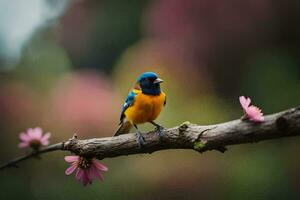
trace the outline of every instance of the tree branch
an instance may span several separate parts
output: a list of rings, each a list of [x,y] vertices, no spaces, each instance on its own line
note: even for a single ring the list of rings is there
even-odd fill
[[[1,170],[8,167],[18,167],[18,165],[17,164],[22,161],[26,160],[30,158],[34,158],[34,157],[38,158],[39,155],[42,154],[49,152],[60,150],[63,150],[64,144],[63,142],[55,144],[51,145],[50,145],[37,151],[34,151],[30,153],[23,156],[21,156],[11,160],[8,162],[0,166],[0,170]]]
[[[125,155],[148,153],[166,149],[192,149],[201,153],[210,150],[217,150],[223,152],[226,150],[226,146],[245,143],[251,143],[271,139],[300,135],[300,106],[278,113],[265,116],[265,121],[261,123],[255,123],[245,120],[236,120],[214,125],[202,126],[186,122],[178,126],[166,130],[163,137],[159,138],[158,134],[153,131],[144,134],[145,140],[145,144],[141,149],[137,144],[135,134],[128,134],[115,137],[98,138],[81,140],[74,137],[66,142],[55,144],[44,148],[38,151],[13,160],[1,166],[0,169],[13,166],[22,161],[44,153],[59,150],[69,151],[78,155],[86,157],[94,157],[100,159]]]

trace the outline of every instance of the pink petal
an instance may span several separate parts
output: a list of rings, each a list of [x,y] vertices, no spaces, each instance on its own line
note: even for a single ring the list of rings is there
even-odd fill
[[[40,140],[40,143],[44,146],[45,146],[49,145],[49,141],[47,140]]]
[[[103,181],[103,174],[102,176],[101,171],[97,170],[99,169],[95,167],[97,166],[93,165],[91,167],[92,174],[93,172],[93,177],[97,178],[102,181]]]
[[[81,172],[82,170],[82,175],[80,180],[85,187],[87,184],[91,182],[91,180],[89,178],[87,173],[89,172],[87,170],[89,169],[82,169]]]
[[[32,133],[34,136],[34,138],[39,139],[43,138],[42,137],[42,129],[39,127],[35,127],[37,128],[33,129],[33,133]]]
[[[98,169],[104,171],[108,171],[108,168],[104,165],[100,163],[95,160],[92,161],[94,166]]]
[[[72,156],[65,156],[64,159],[66,162],[77,162],[79,160],[79,156],[74,155]]]
[[[257,122],[263,122],[264,121],[264,117],[262,116],[256,116],[256,117],[252,119],[252,121]]]
[[[43,141],[44,140],[48,140],[51,136],[51,133],[48,132],[42,136]]]
[[[33,128],[29,128],[27,131],[28,136],[32,139],[40,139],[42,135],[42,131],[41,129],[37,127],[38,128],[31,129]]]
[[[25,133],[23,132],[19,134],[19,139],[24,142],[27,142],[31,140],[31,138]]]
[[[250,120],[256,122],[260,122],[264,121],[263,113],[262,112],[258,107],[254,106],[250,106],[247,111],[247,113],[246,113],[249,119]]]
[[[261,110],[257,107],[252,105],[253,106],[250,106],[247,110],[249,111],[246,113],[252,117],[258,115],[262,115],[262,114]]]
[[[97,174],[95,174],[93,169],[92,166],[90,168],[86,169],[86,173],[88,182],[91,184],[93,179],[93,178],[97,176]]]
[[[83,173],[84,173],[82,169],[78,168],[77,169],[75,176],[76,179],[81,182],[82,180]]]
[[[29,143],[27,142],[23,142],[19,143],[18,147],[20,148],[24,148],[29,146]]]
[[[74,164],[73,164],[66,169],[65,174],[68,175],[72,174],[77,167],[76,163]]]
[[[51,133],[46,133],[43,137],[42,135],[41,142],[44,146],[47,146],[49,143],[49,139],[51,135]]]
[[[34,131],[32,128],[28,128],[30,129],[27,129],[27,134],[30,138],[34,138],[34,134],[35,136]]]
[[[251,102],[251,99],[249,98],[245,98],[244,96],[240,96],[239,99],[241,105],[244,110],[248,110],[247,109]]]
[[[103,175],[100,173],[99,172],[97,178],[102,181],[104,180]]]
[[[92,184],[92,181],[94,176],[91,176],[90,178],[91,168],[88,168],[85,173],[85,178],[87,183]]]

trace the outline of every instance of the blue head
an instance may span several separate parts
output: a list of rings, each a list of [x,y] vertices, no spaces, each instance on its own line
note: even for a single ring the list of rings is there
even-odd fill
[[[141,75],[140,76],[137,80],[138,83],[143,93],[146,94],[155,95],[159,95],[161,92],[160,85],[163,81],[162,79],[158,78],[157,74],[156,74],[152,72],[146,72]]]

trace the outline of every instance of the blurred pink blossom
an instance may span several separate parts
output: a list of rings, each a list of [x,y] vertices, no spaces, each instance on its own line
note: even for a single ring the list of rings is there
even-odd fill
[[[42,108],[41,100],[41,96],[36,92],[28,85],[24,82],[20,81],[11,81],[0,85],[0,105],[1,121],[9,127],[11,126],[11,123],[17,124],[21,127],[22,126],[27,126],[34,121],[41,118],[40,115]]]
[[[194,67],[211,80],[218,80],[211,82],[217,87],[224,80],[230,79],[232,81],[226,81],[226,87],[235,87],[234,83],[240,80],[239,76],[232,77],[228,71],[234,70],[239,74],[244,66],[242,61],[248,58],[249,54],[255,49],[262,48],[268,40],[266,33],[274,31],[269,25],[272,21],[276,10],[276,5],[270,0],[246,0],[242,3],[238,0],[219,1],[217,0],[195,0],[185,1],[162,0],[151,1],[145,13],[143,30],[148,39],[156,40],[160,43],[158,47],[164,51],[172,55],[172,60],[176,62],[181,61],[185,65],[174,65],[192,72]],[[222,69],[225,72],[222,77],[218,77]]]
[[[103,180],[103,175],[101,174],[109,169],[104,165],[100,163],[95,159],[88,159],[83,157],[77,156],[73,155],[75,156],[66,156],[64,157],[65,161],[71,163],[71,165],[66,169],[65,174],[68,175],[72,174],[77,168],[77,170],[75,176],[75,178],[85,186],[88,184],[92,184],[93,179],[95,178],[101,180]]]
[[[73,129],[80,129],[81,134],[101,129],[108,132],[111,131],[110,129],[114,124],[118,115],[119,109],[115,109],[116,106],[114,93],[109,80],[97,72],[91,71],[83,71],[64,75],[56,86],[52,94],[53,95],[52,102],[52,108],[49,112],[51,113],[52,119],[55,123],[59,122],[59,124],[65,127],[70,127]]]
[[[264,119],[262,111],[257,107],[253,105],[250,106],[251,100],[249,97],[247,98],[243,96],[240,96],[239,99],[241,105],[243,109],[245,114],[244,118],[246,118],[250,120],[251,121],[256,122],[260,122],[264,121]]]
[[[20,133],[19,138],[21,141],[18,146],[21,148],[30,147],[36,150],[42,146],[47,146],[49,143],[49,139],[51,135],[49,132],[43,135],[42,133],[42,129],[38,127],[34,128],[30,128],[24,133],[25,132]]]
[[[199,60],[207,59],[211,56],[215,57],[215,52],[220,45],[224,46],[224,41],[233,39],[239,43],[253,43],[259,36],[257,27],[264,26],[268,21],[272,15],[272,0],[247,0],[240,4],[238,0],[230,0],[225,2],[216,0],[196,0],[184,1],[161,0],[157,1],[152,1],[146,13],[144,27],[146,34],[152,37],[173,43],[173,49],[180,51],[184,48],[184,52],[189,51],[182,56],[191,55],[190,59]]]

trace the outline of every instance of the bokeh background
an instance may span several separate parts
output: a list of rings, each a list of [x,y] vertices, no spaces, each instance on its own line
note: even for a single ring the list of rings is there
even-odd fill
[[[256,105],[260,106],[266,114],[300,105],[300,1],[246,0],[230,0],[226,1],[210,0],[143,0],[4,0],[0,0],[0,159],[1,163],[25,152],[17,148],[19,133],[30,127],[41,126],[44,131],[52,133],[51,143],[67,140],[76,132],[80,138],[111,136],[116,129],[123,100],[139,74],[145,71],[156,71],[165,81],[162,86],[168,97],[167,106],[157,121],[170,128],[185,121],[201,124],[211,124],[239,118],[242,114],[238,99],[240,95],[250,96]],[[300,170],[299,150],[300,138],[295,137],[252,144],[233,146],[224,154],[214,151],[200,154],[187,150],[173,150],[157,152],[150,155],[139,155],[102,160],[109,168],[104,182],[94,182],[91,186],[83,187],[72,177],[63,175],[67,165],[62,158],[68,152],[55,152],[42,156],[41,160],[35,159],[22,163],[19,169],[8,169],[0,172],[0,199],[57,199],[247,199],[300,199]],[[145,131],[154,127],[146,125],[141,128]]]

